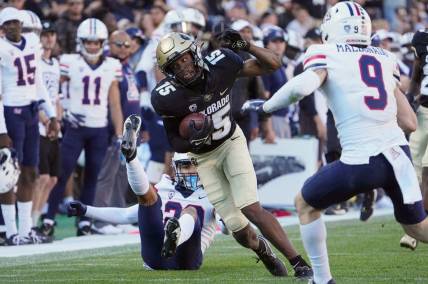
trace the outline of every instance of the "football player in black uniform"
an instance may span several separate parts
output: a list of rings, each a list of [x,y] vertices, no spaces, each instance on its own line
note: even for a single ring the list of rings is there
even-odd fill
[[[415,53],[415,60],[413,66],[412,76],[408,92],[408,96],[411,100],[416,96],[418,106],[417,111],[418,125],[416,131],[411,134],[410,137],[409,143],[414,166],[420,183],[424,202],[425,211],[428,213],[428,200],[427,196],[428,192],[428,75],[424,71],[424,69],[428,68],[428,30],[419,30],[413,35],[412,43]],[[400,241],[400,245],[414,250],[416,248],[418,241],[408,235],[404,235]]]
[[[275,217],[262,208],[258,200],[256,177],[244,135],[233,119],[231,113],[231,103],[233,99],[229,92],[238,76],[257,76],[271,72],[280,67],[281,63],[280,58],[269,50],[257,47],[241,38],[237,31],[227,30],[217,36],[222,48],[211,51],[207,56],[202,57],[198,47],[189,36],[179,33],[169,33],[159,41],[156,53],[158,65],[166,76],[165,80],[160,81],[152,93],[152,104],[156,112],[162,116],[170,144],[176,152],[186,152],[196,162],[199,175],[210,201],[238,242],[245,247],[250,248],[254,251],[273,275],[280,276],[288,275],[285,266],[273,253],[264,237],[268,239],[289,261],[293,266],[297,278],[308,278],[312,276],[312,269],[296,251]],[[206,115],[205,122],[202,128],[198,130],[192,123],[190,139],[186,139],[180,136],[179,127],[181,120],[190,113],[202,113]],[[239,50],[247,51],[255,57],[244,62],[235,52]],[[248,221],[256,225],[264,236],[257,236]]]

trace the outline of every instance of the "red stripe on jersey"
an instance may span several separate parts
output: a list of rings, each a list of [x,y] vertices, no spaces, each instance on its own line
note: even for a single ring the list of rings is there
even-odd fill
[[[316,59],[326,59],[326,56],[324,55],[316,55],[312,56],[306,59],[303,64],[305,65],[309,62]]]
[[[354,2],[353,4],[356,10],[357,16],[360,16],[361,15],[360,11],[358,7]]]

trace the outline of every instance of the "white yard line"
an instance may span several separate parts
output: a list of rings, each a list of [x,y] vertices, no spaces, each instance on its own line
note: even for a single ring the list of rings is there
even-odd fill
[[[138,234],[122,234],[120,235],[97,235],[77,237],[72,237],[68,238],[48,244],[4,247],[0,247],[0,259],[4,257],[13,257],[35,255],[59,252],[65,252],[83,250],[111,247],[133,244],[137,244],[140,242],[140,238]]]
[[[0,259],[5,258],[24,256],[38,255],[52,253],[94,249],[127,245],[140,243],[140,238],[138,234],[123,234],[119,235],[96,235],[80,237],[72,237],[68,238],[48,244],[36,245],[0,247]],[[326,222],[330,222],[347,220],[358,219],[360,214],[359,211],[351,211],[344,215],[338,216],[328,216],[324,215],[323,218]],[[298,219],[295,215],[290,217],[282,217],[278,219],[282,226],[299,225]],[[382,209],[375,209],[374,216],[384,216],[393,214],[393,208],[384,208]]]

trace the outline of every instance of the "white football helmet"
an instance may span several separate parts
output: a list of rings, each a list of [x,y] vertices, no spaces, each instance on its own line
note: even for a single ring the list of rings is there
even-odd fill
[[[322,33],[322,40],[327,43],[341,43],[361,45],[370,45],[371,25],[371,21],[368,14],[359,4],[349,1],[344,2],[340,2],[329,9],[324,17],[323,22],[320,28]]]
[[[199,37],[206,24],[204,15],[198,10],[193,8],[186,8],[180,11],[172,10],[167,13],[164,20],[164,23],[168,31],[181,32],[193,36],[194,38]]]
[[[173,161],[173,165],[175,172],[175,179],[178,184],[183,187],[189,190],[195,191],[202,188],[202,184],[201,184],[199,176],[197,172],[189,172],[183,173],[180,168],[183,166],[195,165],[195,163],[189,158],[187,154],[183,153],[175,153],[172,160]]]
[[[23,10],[21,11],[22,17],[22,23],[23,21],[22,32],[25,33],[34,32],[35,34],[39,36],[42,30],[42,26],[40,18],[33,12],[29,10]]]
[[[104,47],[107,43],[108,33],[107,29],[104,23],[97,19],[93,18],[89,18],[80,24],[77,30],[77,42],[79,46],[79,51],[86,57],[91,60],[96,59],[103,54]],[[92,41],[101,41],[102,44],[98,52],[94,53],[90,53],[85,49],[84,42],[85,40]]]
[[[2,148],[4,149],[0,149],[0,194],[8,192],[14,188],[18,180],[20,174],[20,170],[19,166],[18,161],[14,152],[7,148]]]
[[[15,20],[22,22],[22,16],[21,12],[17,9],[12,7],[7,7],[3,9],[2,9],[0,13],[0,25],[3,25],[5,22]]]

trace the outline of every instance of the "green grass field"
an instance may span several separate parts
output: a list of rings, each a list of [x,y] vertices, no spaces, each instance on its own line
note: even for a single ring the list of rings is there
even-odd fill
[[[276,283],[303,283],[290,277],[286,278],[274,278],[266,271],[261,263],[256,264],[251,252],[238,246],[230,236],[218,236],[212,247],[206,253],[204,263],[199,271],[143,271],[138,245],[126,246],[107,249],[90,250],[68,253],[61,253],[38,256],[11,258],[6,259],[0,257],[0,283],[25,283],[30,282],[53,283],[118,283],[122,282],[135,283],[201,283],[205,282],[222,283],[263,283],[267,282]],[[332,223],[328,223],[328,243],[331,267],[333,275],[338,283],[428,283],[428,275],[427,262],[428,246],[421,245],[413,252],[399,247],[398,242],[402,235],[402,229],[394,222],[392,217],[378,217],[365,224],[358,221],[351,221]],[[297,226],[292,226],[286,229],[299,251],[303,251]]]

